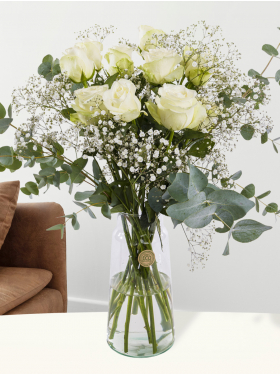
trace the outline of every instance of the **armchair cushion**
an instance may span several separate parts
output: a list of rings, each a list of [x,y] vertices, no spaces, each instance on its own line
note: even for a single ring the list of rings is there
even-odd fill
[[[28,300],[41,291],[50,281],[52,277],[52,273],[50,271],[42,269],[30,268],[4,267],[0,267],[0,316],[19,305]]]
[[[0,183],[0,249],[3,244],[12,222],[17,204],[18,197],[19,193],[20,183],[19,181],[14,181],[10,182],[4,182]]]

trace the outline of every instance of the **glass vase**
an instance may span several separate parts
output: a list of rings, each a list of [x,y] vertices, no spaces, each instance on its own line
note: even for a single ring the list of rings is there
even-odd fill
[[[110,283],[107,342],[111,348],[121,354],[133,357],[148,357],[160,354],[169,349],[174,344],[174,323],[172,299],[170,259],[168,234],[161,219],[157,218],[153,223],[149,223],[147,216],[135,215],[120,213],[118,217],[117,226],[113,233],[111,254]]]

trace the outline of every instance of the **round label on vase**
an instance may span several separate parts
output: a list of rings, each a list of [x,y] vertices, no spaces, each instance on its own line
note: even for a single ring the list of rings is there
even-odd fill
[[[149,267],[150,266],[154,263],[155,259],[155,255],[153,251],[151,250],[145,250],[141,252],[138,257],[138,262],[139,262],[141,266],[145,267]]]

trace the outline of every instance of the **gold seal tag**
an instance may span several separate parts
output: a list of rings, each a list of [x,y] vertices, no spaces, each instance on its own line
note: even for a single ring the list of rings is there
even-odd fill
[[[141,252],[138,257],[138,262],[144,267],[148,267],[152,265],[154,263],[155,259],[155,255],[153,251],[151,250],[145,250]]]

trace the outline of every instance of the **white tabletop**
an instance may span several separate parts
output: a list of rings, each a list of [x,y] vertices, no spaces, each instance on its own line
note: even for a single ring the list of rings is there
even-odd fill
[[[176,341],[173,347],[165,353],[156,357],[135,359],[123,356],[110,349],[106,342],[106,313],[82,313],[6,316],[0,316],[0,374],[126,374],[151,373],[170,374],[176,373],[205,374],[280,374],[280,315],[271,314],[211,313],[196,313],[175,311]]]

